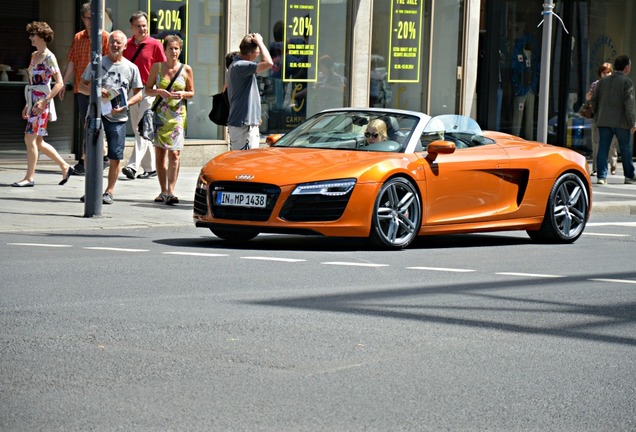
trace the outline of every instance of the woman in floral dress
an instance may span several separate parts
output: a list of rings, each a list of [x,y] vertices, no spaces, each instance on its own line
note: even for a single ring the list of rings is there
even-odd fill
[[[65,162],[54,147],[44,141],[44,137],[48,135],[47,128],[48,122],[57,120],[53,99],[64,85],[58,64],[55,56],[47,47],[47,43],[53,41],[54,33],[47,23],[35,21],[30,23],[26,27],[31,43],[37,49],[32,54],[29,66],[29,83],[25,88],[26,104],[22,112],[23,119],[27,120],[27,126],[25,132],[25,143],[27,151],[27,173],[23,179],[11,185],[15,187],[31,187],[35,185],[34,179],[35,171],[40,151],[44,153],[52,160],[57,163],[62,171],[63,177],[59,184],[64,185],[73,173],[73,168]],[[51,80],[55,79],[55,85],[51,88]]]
[[[193,72],[191,67],[179,62],[183,41],[178,35],[170,35],[165,37],[163,42],[167,60],[161,63],[154,63],[149,72],[149,78],[146,84],[146,95],[163,98],[155,112],[156,121],[160,124],[155,135],[154,143],[156,157],[157,175],[161,191],[154,201],[174,205],[180,201],[174,194],[180,166],[180,153],[183,148],[185,138],[186,116],[186,101],[194,96]],[[178,75],[169,90],[165,90],[177,73]]]

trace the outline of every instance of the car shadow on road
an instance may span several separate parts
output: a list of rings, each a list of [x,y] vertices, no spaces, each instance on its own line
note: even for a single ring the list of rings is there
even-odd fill
[[[212,235],[207,237],[191,238],[167,238],[154,241],[157,243],[173,247],[236,250],[302,251],[383,251],[364,238],[345,238],[314,236],[288,235],[274,235],[262,234],[253,239],[245,242],[232,242],[220,239]],[[520,245],[533,243],[531,239],[523,235],[471,234],[455,234],[419,237],[405,250],[391,252],[393,253],[408,252],[408,250],[445,249],[452,248],[472,248]]]

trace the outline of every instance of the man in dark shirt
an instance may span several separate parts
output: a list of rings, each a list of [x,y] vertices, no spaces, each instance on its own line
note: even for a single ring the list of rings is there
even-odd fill
[[[616,58],[614,64],[614,73],[601,79],[594,90],[591,101],[592,106],[599,132],[599,147],[597,159],[598,184],[607,184],[606,180],[608,168],[608,153],[613,136],[617,136],[625,178],[624,183],[629,184],[636,183],[635,170],[632,158],[632,147],[630,143],[631,136],[636,130],[636,109],[634,95],[634,86],[632,80],[627,76],[631,70],[631,62],[628,56],[622,55]]]

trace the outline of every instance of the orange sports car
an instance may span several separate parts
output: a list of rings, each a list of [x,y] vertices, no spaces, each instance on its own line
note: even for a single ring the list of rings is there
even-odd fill
[[[532,240],[570,244],[581,236],[589,216],[591,203],[591,186],[588,167],[584,156],[568,149],[526,140],[499,132],[483,132],[473,119],[457,115],[428,116],[422,113],[401,110],[344,108],[324,111],[308,119],[288,134],[268,137],[268,146],[253,150],[228,152],[211,159],[202,169],[196,186],[193,218],[196,226],[210,229],[217,236],[228,241],[247,241],[262,233],[285,233],[348,237],[368,237],[383,249],[404,249],[419,235],[516,230],[526,230]]]

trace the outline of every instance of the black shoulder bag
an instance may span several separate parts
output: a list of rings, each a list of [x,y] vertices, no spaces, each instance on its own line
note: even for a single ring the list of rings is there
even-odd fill
[[[154,140],[156,124],[155,119],[155,112],[159,104],[162,100],[161,96],[157,96],[156,100],[151,109],[145,110],[138,124],[138,131],[141,137],[147,140],[152,141]],[[169,91],[177,77],[179,76],[185,64],[181,64],[181,66],[177,72],[173,77],[169,84],[166,88],[166,91]]]
[[[223,92],[216,94],[212,96],[212,108],[209,114],[209,119],[216,124],[222,126],[226,126],[228,122],[229,112],[230,107],[229,100],[226,88]]]

